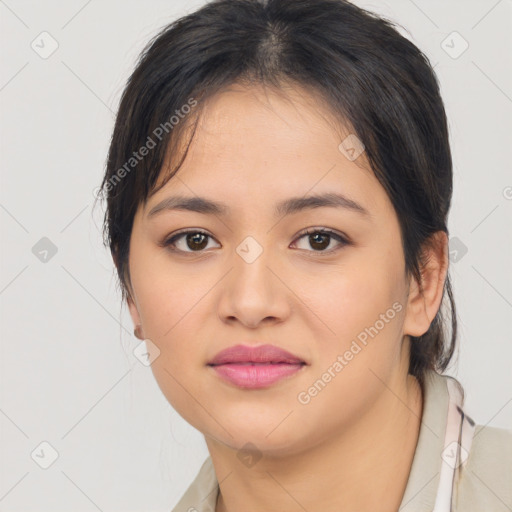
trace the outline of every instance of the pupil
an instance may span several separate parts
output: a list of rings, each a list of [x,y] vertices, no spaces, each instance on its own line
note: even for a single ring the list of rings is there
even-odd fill
[[[330,235],[325,234],[317,233],[318,234],[310,235],[310,241],[313,240],[312,245],[312,247],[316,248],[324,248],[328,246],[329,245],[328,240],[326,245],[319,242],[318,243],[318,238],[323,238],[324,240],[329,238]],[[320,243],[320,247],[315,246],[319,243]]]
[[[208,244],[203,242],[207,241],[206,240],[206,236],[204,234],[198,233],[193,233],[195,234],[188,235],[187,238],[187,243],[189,248],[193,250],[196,249],[202,249]],[[188,242],[193,240],[192,245]],[[201,245],[200,242],[202,238],[203,243]]]

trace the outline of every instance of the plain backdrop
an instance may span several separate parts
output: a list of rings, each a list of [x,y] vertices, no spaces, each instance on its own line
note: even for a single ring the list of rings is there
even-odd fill
[[[127,309],[121,306],[111,258],[101,241],[102,206],[92,209],[95,190],[101,180],[115,114],[122,89],[144,44],[163,26],[203,5],[203,1],[166,0],[139,1],[103,0],[42,1],[0,0],[1,68],[0,72],[1,142],[0,409],[0,511],[169,511],[177,503],[208,454],[203,437],[173,410],[162,395],[149,368],[140,364],[131,351],[138,345]],[[451,1],[391,0],[355,3],[382,14],[403,25],[403,33],[426,53],[438,74],[449,120],[454,163],[454,196],[449,220],[452,276],[459,319],[459,356],[447,373],[458,377],[467,391],[466,411],[477,423],[510,428],[512,424],[512,228],[512,66],[512,0]]]

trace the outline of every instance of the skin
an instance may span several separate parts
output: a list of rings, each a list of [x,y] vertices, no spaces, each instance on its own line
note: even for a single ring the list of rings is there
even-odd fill
[[[221,488],[216,512],[277,510],[296,511],[397,511],[405,490],[419,433],[423,403],[419,382],[408,373],[410,335],[418,336],[426,332],[440,305],[448,261],[446,235],[438,232],[427,249],[429,263],[422,271],[424,293],[406,272],[398,220],[389,198],[367,165],[364,154],[352,162],[337,148],[350,131],[336,128],[324,104],[312,93],[298,87],[287,89],[286,96],[261,87],[236,85],[212,98],[202,116],[185,162],[179,173],[136,212],[131,238],[129,262],[132,295],[128,302],[132,320],[161,351],[151,368],[162,391],[176,412],[204,435]],[[262,390],[246,390],[223,381],[207,364],[217,352],[238,343],[253,345],[272,343],[304,359],[307,364],[298,373]],[[351,345],[352,341],[398,301],[402,308],[323,389],[306,404],[298,400]],[[278,218],[273,215],[274,204],[286,198],[324,192],[342,193],[368,209],[368,217],[343,208],[321,207]],[[232,211],[226,217],[186,211],[166,211],[149,220],[148,211],[163,199],[177,193],[208,198],[227,204]],[[199,248],[184,237],[176,242],[176,252],[158,243],[183,228],[200,229],[212,236]],[[308,235],[298,238],[305,228],[329,228],[349,238],[346,246],[331,237],[319,249]],[[254,238],[264,251],[253,263],[247,263],[235,250],[248,235]],[[249,467],[236,456],[248,441],[254,445],[257,462]]]

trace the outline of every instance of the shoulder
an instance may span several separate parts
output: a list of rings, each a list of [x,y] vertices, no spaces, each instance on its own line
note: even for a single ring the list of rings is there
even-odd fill
[[[471,448],[466,460],[458,469],[458,476],[456,480],[457,510],[481,510],[497,512],[510,512],[512,508],[512,429],[476,425]]]

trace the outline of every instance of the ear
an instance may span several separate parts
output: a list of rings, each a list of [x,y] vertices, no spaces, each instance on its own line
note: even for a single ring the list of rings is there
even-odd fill
[[[438,231],[432,235],[428,241],[424,243],[421,271],[421,286],[413,276],[410,277],[409,286],[409,293],[406,314],[403,328],[404,334],[418,337],[426,333],[441,304],[448,265],[448,237],[444,231]]]
[[[127,299],[127,303],[129,310],[134,326],[135,327],[139,324],[141,324],[140,314],[139,313],[136,305],[130,295],[128,295]]]
[[[126,292],[126,299],[130,314],[135,328],[141,323],[140,315],[138,311],[137,305],[135,303],[133,299],[133,292],[130,280],[128,275],[127,281],[128,280]],[[119,274],[120,271],[119,264],[118,255],[117,251],[113,251],[112,255],[114,263]]]
[[[134,336],[140,340],[144,340],[145,336],[142,329],[142,324],[140,315],[136,304],[132,298],[130,292],[127,297],[127,302],[130,314],[131,315],[134,327]]]

